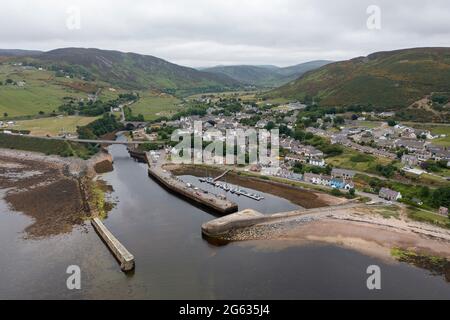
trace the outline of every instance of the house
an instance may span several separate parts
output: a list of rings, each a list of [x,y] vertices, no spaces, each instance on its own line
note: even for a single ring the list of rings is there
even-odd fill
[[[355,171],[343,169],[333,168],[331,174],[332,177],[335,178],[341,178],[346,180],[350,180],[353,179],[356,173]]]
[[[401,193],[387,188],[381,188],[379,192],[379,196],[384,199],[391,201],[396,201],[402,198],[402,197]]]
[[[419,162],[418,158],[414,155],[405,155],[407,154],[403,155],[401,160],[402,164],[404,164],[410,167],[412,167],[417,166]]]
[[[320,185],[329,186],[331,182],[331,178],[330,176],[326,176],[310,173],[305,173],[304,176],[304,181],[310,183]]]
[[[440,207],[439,212],[439,214],[445,216],[449,216],[449,212],[448,208],[444,207]]]
[[[425,149],[425,143],[422,141],[417,140],[413,139],[400,139],[396,141],[395,145],[398,147],[403,147],[407,149],[407,150],[411,152],[420,151]]]
[[[302,146],[304,147],[300,147],[299,151],[305,156],[309,158],[322,158],[324,155],[325,154],[321,151],[311,146]]]
[[[306,164],[308,160],[304,157],[300,155],[292,153],[290,153],[286,155],[285,158],[286,161],[290,161],[296,163],[304,163]]]
[[[326,166],[326,164],[323,158],[319,159],[311,159],[309,160],[309,164],[313,166],[324,167]]]

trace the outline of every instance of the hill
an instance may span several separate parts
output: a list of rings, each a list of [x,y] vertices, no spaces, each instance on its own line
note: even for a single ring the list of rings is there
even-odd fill
[[[7,57],[16,57],[25,56],[38,55],[42,52],[41,51],[31,50],[11,49],[0,49],[0,56]]]
[[[189,94],[199,92],[218,91],[239,87],[240,83],[224,75],[218,75],[200,71],[190,68],[177,65],[156,57],[145,55],[106,50],[79,48],[63,48],[28,56],[27,61],[56,71],[60,69],[76,76],[91,80],[100,80],[125,89],[154,89],[170,93]]]
[[[211,72],[209,73],[225,75],[235,80],[245,84],[263,87],[276,87],[289,82],[299,77],[306,72],[316,69],[330,63],[330,61],[325,61],[322,60],[318,61],[313,61],[293,66],[281,68],[279,67],[270,65],[266,66],[238,65],[234,66],[219,66],[202,69],[202,71]]]
[[[296,80],[267,93],[266,98],[283,98],[303,100],[314,97],[323,106],[345,106],[356,104],[377,106],[381,108],[397,109],[407,107],[426,96],[434,92],[450,92],[450,48],[415,48],[394,51],[374,53],[366,57],[360,57],[345,61],[329,64],[316,70],[308,72]]]

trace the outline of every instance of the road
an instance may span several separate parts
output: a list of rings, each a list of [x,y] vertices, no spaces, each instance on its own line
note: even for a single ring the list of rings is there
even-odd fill
[[[142,144],[144,144],[150,142],[148,141],[124,141],[106,140],[102,140],[80,139],[74,139],[58,137],[43,137],[31,136],[29,137],[40,139],[48,140],[65,141],[81,143],[105,144],[131,145]],[[22,136],[24,135],[18,134],[11,133],[13,134],[8,134],[11,135]]]

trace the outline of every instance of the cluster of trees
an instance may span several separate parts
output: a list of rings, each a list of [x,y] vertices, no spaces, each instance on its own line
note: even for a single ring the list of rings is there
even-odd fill
[[[161,140],[168,140],[172,134],[176,129],[175,127],[169,126],[161,126],[163,127],[155,128],[147,128],[146,130],[148,134],[154,133],[158,133],[158,138]]]
[[[141,114],[135,115],[134,116],[130,107],[127,106],[123,108],[125,117],[126,122],[127,121],[131,121],[144,122],[145,120],[143,115]]]
[[[207,110],[210,106],[206,104],[193,104],[184,110],[179,112],[172,117],[172,120],[177,120],[181,118],[181,117],[196,116],[194,115],[200,116],[204,116],[207,114]]]
[[[392,178],[397,171],[397,168],[392,164],[386,165],[382,165],[378,164],[375,168],[378,173],[387,178]]]
[[[427,171],[436,172],[440,172],[446,169],[447,169],[447,160],[437,161],[428,160],[430,161],[423,162],[420,164],[421,168]]]
[[[220,100],[216,105],[222,110],[218,110],[213,113],[216,114],[223,114],[226,116],[231,116],[231,115],[242,111],[242,106],[239,100],[233,99],[220,99]]]
[[[71,98],[64,100],[69,100],[57,109],[69,115],[73,115],[77,114],[88,116],[98,116],[110,111],[111,108],[115,108],[122,104],[139,100],[139,96],[131,93],[125,94],[120,94],[117,99],[106,102],[100,101],[102,100],[84,102],[79,100],[78,102]],[[128,121],[134,121],[133,119]]]
[[[325,139],[321,137],[313,135],[312,133],[304,131],[300,129],[296,129],[291,136],[295,139],[305,144],[310,145],[315,147],[324,153],[328,157],[332,157],[340,155],[343,153],[343,147],[339,145],[333,145]]]
[[[86,103],[81,101],[77,102],[72,100],[67,102],[59,107],[58,110],[65,113],[69,115],[73,115],[77,114],[88,116],[98,116],[110,111],[111,107],[116,107],[115,101],[104,102],[98,99],[96,102],[90,101]]]
[[[9,85],[16,85],[16,82],[13,80],[9,78],[8,79],[7,78],[3,84],[3,81],[0,81],[0,85],[4,85],[2,84]]]
[[[319,174],[330,175],[332,170],[332,166],[328,165],[327,166],[322,168],[322,167],[313,166],[306,164],[296,163],[293,168],[294,172],[299,174],[310,173]]]
[[[119,130],[123,127],[121,123],[117,121],[116,117],[113,115],[104,114],[103,117],[85,126],[76,128],[80,139],[96,139],[101,136],[105,134],[113,132]]]

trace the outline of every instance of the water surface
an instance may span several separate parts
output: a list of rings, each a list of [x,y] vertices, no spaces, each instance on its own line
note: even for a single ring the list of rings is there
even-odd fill
[[[130,159],[124,146],[111,146],[110,151],[114,158],[114,171],[104,175],[103,179],[114,187],[112,197],[118,199],[117,205],[110,213],[105,223],[116,236],[136,257],[136,269],[133,275],[127,275],[121,272],[117,263],[93,230],[90,225],[81,226],[67,235],[37,240],[23,240],[23,229],[33,221],[19,213],[11,212],[4,202],[0,204],[0,299],[19,298],[71,298],[218,299],[302,299],[307,298],[344,299],[351,298],[358,299],[427,298],[448,299],[450,295],[450,285],[440,276],[433,276],[427,271],[402,263],[387,263],[354,251],[335,246],[312,244],[283,248],[271,245],[262,246],[260,242],[235,243],[219,247],[210,244],[201,237],[201,224],[214,218],[211,214],[191,205],[162,188],[147,176],[146,165],[137,163]],[[382,291],[369,291],[366,286],[366,268],[374,263],[382,268]],[[82,272],[82,291],[69,291],[66,287],[66,270],[69,265],[80,265]],[[249,204],[266,213],[296,206],[285,200],[279,198],[265,209],[261,207],[268,203],[249,200]]]

